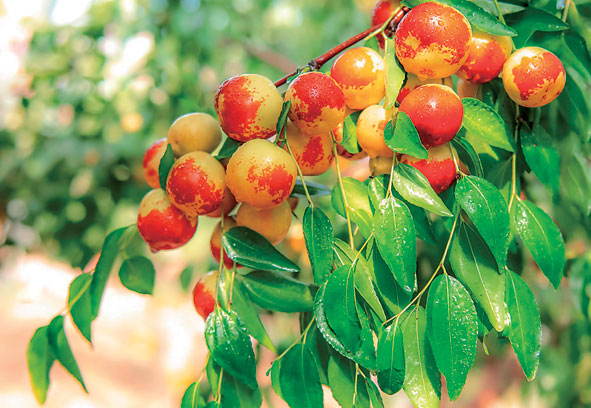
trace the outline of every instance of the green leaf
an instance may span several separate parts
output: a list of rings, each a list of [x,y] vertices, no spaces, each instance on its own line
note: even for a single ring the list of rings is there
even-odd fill
[[[194,269],[193,267],[189,265],[182,270],[179,276],[179,282],[183,291],[187,292],[191,288],[191,284],[193,280],[194,274]]]
[[[222,367],[230,375],[234,377],[253,389],[257,388],[256,375],[256,364],[251,341],[242,322],[235,311],[230,310],[226,311],[217,306],[211,314],[207,317],[205,328],[205,337],[208,348],[214,361]]]
[[[341,145],[350,153],[354,154],[359,153],[361,149],[358,143],[357,134],[357,121],[361,111],[355,111],[348,115],[345,119],[343,123],[343,139]]]
[[[239,148],[241,144],[237,141],[229,137],[226,137],[218,153],[215,157],[218,160],[229,158],[233,155],[235,151]]]
[[[44,326],[37,329],[31,339],[28,345],[26,355],[28,369],[34,394],[40,405],[45,402],[50,382],[49,373],[55,359],[50,347],[48,339],[48,326]]]
[[[487,246],[478,233],[465,223],[461,222],[451,244],[450,253],[450,264],[456,276],[467,289],[475,300],[482,307],[494,328],[500,333],[509,323],[510,319],[504,299],[505,286],[504,277],[498,273],[496,261]]]
[[[396,280],[407,293],[412,293],[416,286],[416,232],[411,213],[404,203],[391,196],[381,201],[374,215],[374,222],[373,229],[377,244],[381,255],[393,274]]]
[[[438,368],[446,378],[449,397],[453,401],[459,397],[475,358],[477,338],[477,313],[469,293],[460,282],[445,273],[435,278],[430,288],[427,303],[427,328],[429,339]]]
[[[243,284],[247,290],[252,301],[261,307],[270,310],[289,313],[312,311],[313,307],[313,298],[309,286],[292,278],[278,272],[262,271],[253,271],[242,277]]]
[[[470,0],[474,3],[483,9],[487,12],[493,15],[498,16],[497,10],[494,3],[489,0]],[[498,2],[502,15],[514,13],[525,9],[525,7],[519,5],[508,3],[502,2]]]
[[[233,408],[256,408],[261,406],[262,402],[262,396],[259,388],[251,388],[232,376],[224,369],[222,380],[219,379],[221,367],[210,359],[207,369],[207,375],[209,384],[212,390],[213,395],[217,395],[218,385],[222,385],[219,393],[220,397],[219,404],[214,401],[210,401],[204,408],[214,407]]]
[[[458,182],[455,189],[455,197],[460,206],[466,212],[489,247],[500,269],[504,268],[506,264],[510,233],[510,222],[507,204],[504,198],[498,189],[491,183],[485,179],[473,176],[464,176]]]
[[[316,318],[317,327],[325,340],[332,348],[342,355],[349,358],[353,358],[354,354],[348,351],[329,324],[326,318],[325,307],[325,298],[326,282],[318,291],[315,298],[314,311]]]
[[[229,309],[229,296],[230,288],[233,288],[231,307],[237,314],[244,325],[248,333],[271,351],[276,352],[276,349],[260,319],[258,314],[250,298],[247,294],[241,276],[235,276],[233,285],[230,278],[231,273],[227,272],[219,282],[218,297],[226,309]]]
[[[527,201],[518,200],[514,204],[512,209],[512,222],[521,239],[532,255],[540,269],[556,289],[560,284],[563,276],[566,261],[565,256],[565,247],[561,232],[551,218],[542,210],[532,203]]]
[[[365,41],[363,46],[374,50],[375,51],[379,53],[380,51],[379,44],[377,38],[377,36],[374,36],[368,40]]]
[[[403,85],[406,77],[406,74],[396,57],[395,50],[395,44],[394,39],[387,39],[385,41],[385,55],[384,59],[385,63],[385,84],[386,90],[385,109],[389,109],[393,108],[398,96],[399,92]]]
[[[405,375],[405,362],[402,329],[398,317],[392,324],[381,328],[378,339],[377,358],[378,367],[380,370],[377,374],[378,383],[382,391],[390,395],[397,393],[403,386]]]
[[[405,378],[403,386],[404,391],[414,406],[418,408],[425,408],[438,407],[441,393],[441,382],[440,377],[427,336],[427,319],[425,310],[418,305],[408,316],[402,327],[405,362]]]
[[[282,398],[281,386],[280,381],[280,376],[279,378],[280,372],[282,359],[275,359],[270,370],[270,374],[268,372],[267,375],[270,375],[271,381],[272,388],[275,393],[280,397]]]
[[[287,100],[283,102],[282,108],[276,126],[276,133],[280,138],[282,134],[282,132],[286,124],[289,111],[291,106],[291,100]]]
[[[128,289],[141,294],[152,294],[155,280],[155,270],[153,264],[148,258],[141,256],[134,256],[123,261],[119,271],[119,277],[122,284]]]
[[[309,194],[312,196],[323,196],[330,195],[332,189],[322,184],[309,181],[306,181],[306,185],[308,189]],[[307,197],[301,180],[298,178],[295,183],[294,189],[291,194],[291,196],[303,198]]]
[[[252,230],[246,227],[235,227],[225,232],[222,238],[224,249],[229,257],[237,263],[250,268],[257,269],[282,271],[291,272],[299,272],[299,267],[275,249],[263,236]]]
[[[306,246],[313,272],[315,284],[319,286],[323,284],[331,273],[333,258],[332,250],[334,243],[334,235],[331,221],[319,207],[308,207],[305,211],[303,218],[303,230]]]
[[[94,271],[92,281],[90,287],[92,319],[93,321],[98,315],[103,293],[107,282],[111,273],[115,259],[120,249],[120,242],[123,235],[128,229],[135,228],[135,225],[128,227],[124,227],[111,232],[105,239],[102,247],[101,254]]]
[[[384,139],[387,146],[396,153],[405,154],[421,159],[426,159],[428,156],[428,152],[422,144],[417,131],[413,123],[409,117],[405,112],[399,111],[397,114],[395,126],[392,121],[388,122],[384,131]]]
[[[568,30],[570,26],[559,18],[545,11],[529,5],[525,10],[514,14],[508,15],[506,19],[507,23],[515,29],[518,35],[513,38],[516,48],[520,48],[524,46],[534,33],[538,31],[552,32]]]
[[[366,391],[359,387],[363,377],[357,373],[355,363],[350,360],[336,355],[332,355],[329,360],[328,365],[328,378],[329,384],[333,397],[339,404],[342,408],[365,407],[369,407],[369,397]],[[356,376],[358,386],[356,391]]]
[[[540,316],[535,298],[529,287],[520,276],[509,270],[506,270],[506,300],[511,318],[508,337],[517,356],[524,373],[529,381],[534,379],[538,368],[541,348],[542,332]]]
[[[166,149],[159,163],[159,179],[160,185],[162,189],[166,190],[167,186],[167,179],[170,171],[174,163],[175,159],[174,153],[171,144],[167,144]]]
[[[83,336],[91,343],[91,323],[92,319],[91,308],[91,299],[89,287],[92,281],[92,275],[87,272],[76,277],[70,284],[68,292],[68,306],[73,322]]]
[[[384,403],[381,394],[379,390],[373,381],[368,377],[364,377],[362,380],[362,385],[364,384],[366,386],[372,406],[372,408],[384,408]]]
[[[526,123],[520,127],[520,137],[523,154],[528,165],[541,182],[550,188],[553,192],[557,192],[560,184],[560,155],[553,146],[552,138],[542,126],[538,124],[534,125],[533,130],[530,130]]]
[[[393,186],[400,195],[410,203],[439,215],[446,216],[451,216],[453,215],[440,198],[433,190],[429,182],[421,172],[412,166],[404,163],[400,163],[394,168],[393,177]]]
[[[379,252],[375,245],[367,252],[370,253],[368,264],[372,270],[373,277],[375,281],[375,287],[382,302],[389,311],[391,316],[398,313],[411,301],[411,294],[407,293],[399,286],[394,278],[392,273]]]
[[[204,405],[204,401],[199,393],[199,385],[197,382],[193,382],[185,391],[183,395],[181,403],[180,408],[197,408]]]
[[[323,406],[323,393],[314,357],[308,347],[301,344],[295,344],[283,357],[280,368],[279,376],[282,398],[293,408],[314,408]]]
[[[64,316],[58,315],[49,323],[47,334],[47,338],[53,354],[64,368],[77,380],[85,391],[88,392],[85,385],[79,368],[71,349],[66,336],[64,328]]]
[[[507,130],[505,123],[499,114],[491,107],[477,99],[473,98],[463,98],[462,101],[464,112],[463,120],[462,124],[469,133],[479,138],[492,146],[498,147],[511,152],[514,152],[514,142]]]
[[[591,212],[591,170],[586,162],[585,158],[578,154],[573,154],[565,164],[562,169],[561,178],[562,176],[561,191],[562,197],[566,198],[577,206],[584,216],[588,216]]]
[[[474,148],[468,140],[462,137],[456,137],[452,140],[452,144],[456,150],[458,154],[461,161],[467,165],[471,173],[479,177],[484,177],[484,171],[482,163],[480,157]],[[459,134],[465,133],[465,129],[463,129]]]
[[[372,213],[368,195],[368,189],[367,185],[357,180],[350,177],[346,177],[342,179],[343,188],[347,202],[348,210],[351,220],[357,224],[361,233],[364,237],[368,237],[371,233],[372,227]],[[339,183],[337,183],[332,190],[331,197],[332,204],[338,214],[345,218],[347,216],[343,199]]]

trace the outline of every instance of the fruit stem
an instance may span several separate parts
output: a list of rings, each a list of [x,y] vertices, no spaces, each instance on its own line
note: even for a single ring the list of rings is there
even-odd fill
[[[566,0],[566,1],[562,17],[562,19],[565,23],[568,15],[569,8],[571,4],[572,1],[570,0]]]
[[[370,38],[383,31],[393,25],[397,25],[404,16],[410,9],[407,7],[401,7],[398,10],[387,24],[381,24],[371,27],[366,30],[355,35],[334,47],[318,57],[310,61],[308,65],[311,69],[318,70],[327,62],[344,50],[369,37]],[[275,82],[275,86],[279,87],[285,84],[289,78],[298,74],[302,70],[297,70],[280,79]]]
[[[316,316],[313,316],[307,326],[301,334],[299,338],[290,345],[282,354],[277,357],[274,361],[275,362],[283,358],[286,353],[303,339],[305,339],[306,336],[308,332],[315,320]]]
[[[352,230],[348,203],[343,184],[342,179],[338,158],[338,154],[336,146],[337,143],[334,136],[333,132],[331,130],[331,136],[333,144],[333,149],[335,160],[335,164],[337,173],[337,177],[341,194],[343,198],[343,205],[344,203],[346,217],[351,249],[355,250],[354,242],[354,238]]]
[[[511,210],[514,199],[515,198],[519,199],[516,193],[516,169],[517,153],[515,152],[512,157],[512,175],[511,194],[508,207],[510,211]],[[520,112],[519,111],[519,105],[516,104],[516,116],[515,135],[514,133],[515,139],[517,143],[520,126],[521,125],[519,117]]]

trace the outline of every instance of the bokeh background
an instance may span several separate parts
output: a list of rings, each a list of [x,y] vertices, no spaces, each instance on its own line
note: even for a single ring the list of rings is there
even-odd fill
[[[372,0],[0,0],[0,408],[37,406],[31,391],[25,361],[25,348],[32,333],[63,308],[70,280],[96,255],[106,234],[112,229],[134,223],[140,199],[149,189],[143,180],[141,162],[145,148],[163,136],[176,116],[197,110],[214,114],[212,97],[219,83],[229,76],[250,71],[276,79],[352,35],[368,27]],[[88,395],[57,364],[52,372],[47,407],[176,407],[186,387],[198,377],[205,362],[206,349],[203,339],[203,323],[193,310],[190,294],[191,282],[214,266],[207,248],[214,220],[201,221],[197,235],[186,248],[154,256],[157,272],[155,295],[150,298],[129,292],[113,279],[105,295],[101,315],[94,325],[94,349],[89,346],[68,323],[65,328],[89,389]],[[591,407],[591,327],[583,274],[554,291],[532,265],[524,271],[539,303],[544,329],[542,360],[536,381],[527,383],[507,342],[490,339],[487,356],[479,345],[479,355],[457,407]],[[277,344],[290,344],[298,330],[292,319],[279,315],[262,317]],[[295,222],[283,249],[293,256],[304,248],[300,224]],[[588,240],[576,239],[568,242],[568,252],[578,255],[590,251]],[[588,19],[591,14],[590,0],[574,1],[577,11]],[[403,394],[386,400],[390,407],[410,406]],[[367,174],[367,161],[347,168],[348,174]],[[261,385],[269,386],[263,368],[259,378]],[[280,401],[269,399],[266,406],[283,406]],[[330,391],[325,393],[330,407]]]

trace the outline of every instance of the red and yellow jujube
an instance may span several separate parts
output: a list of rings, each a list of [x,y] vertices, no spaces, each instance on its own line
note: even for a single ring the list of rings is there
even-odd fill
[[[166,150],[167,142],[165,138],[163,138],[153,143],[146,151],[143,158],[143,169],[144,177],[149,186],[155,189],[160,188],[159,171],[159,167],[160,161]]]
[[[264,209],[254,207],[246,203],[242,203],[239,208],[236,217],[237,225],[247,227],[257,232],[263,236],[271,243],[275,245],[282,241],[286,236],[289,230],[292,216],[290,203],[285,201],[278,206],[272,208]]]

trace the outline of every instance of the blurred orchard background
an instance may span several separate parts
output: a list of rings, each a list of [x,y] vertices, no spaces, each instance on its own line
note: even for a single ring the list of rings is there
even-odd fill
[[[0,0],[0,408],[36,406],[26,369],[25,348],[34,330],[63,308],[70,280],[94,257],[109,230],[134,223],[139,202],[149,188],[143,180],[141,162],[145,148],[165,135],[174,118],[196,110],[214,114],[213,96],[219,83],[231,75],[248,72],[277,78],[368,26],[373,0]],[[195,238],[185,248],[154,256],[157,272],[155,294],[151,297],[131,293],[112,278],[98,321],[93,325],[94,349],[67,323],[70,341],[90,391],[87,395],[61,367],[54,368],[46,407],[176,407],[186,387],[198,377],[205,363],[206,349],[202,335],[204,323],[194,311],[189,290],[196,278],[214,267],[207,244],[215,222],[202,216]],[[591,406],[591,326],[588,319],[589,304],[581,280],[572,279],[555,292],[531,264],[525,271],[531,275],[544,326],[542,360],[536,381],[527,384],[508,343],[493,339],[487,342],[489,357],[479,348],[479,357],[456,407],[556,407]],[[296,322],[278,314],[262,317],[274,342],[289,346],[296,334]],[[301,262],[307,262],[300,223],[295,222],[281,249],[293,258],[304,249]],[[347,167],[348,175],[368,176],[367,161],[363,160]],[[572,254],[590,250],[589,242],[572,241],[566,250]],[[577,11],[588,20],[591,13],[590,0],[576,0]],[[407,397],[400,395],[386,400],[390,407],[410,407]],[[270,386],[264,368],[258,377],[262,386]],[[282,402],[268,399],[265,406],[280,407]],[[330,392],[325,392],[327,406],[331,406]]]

